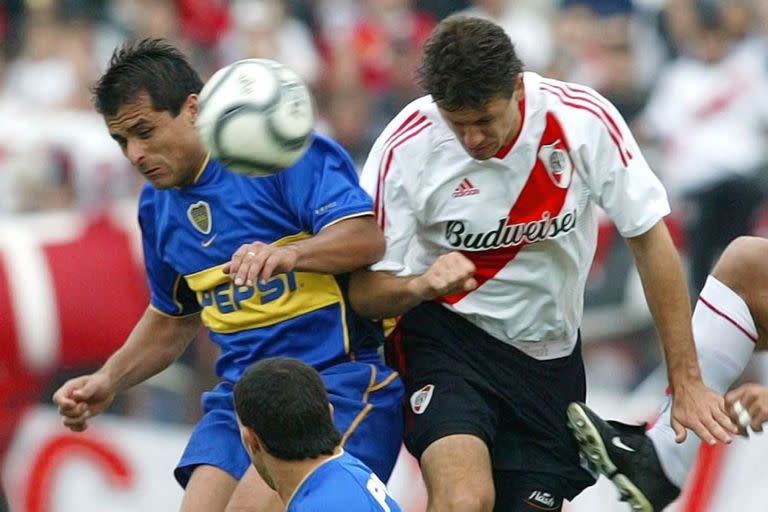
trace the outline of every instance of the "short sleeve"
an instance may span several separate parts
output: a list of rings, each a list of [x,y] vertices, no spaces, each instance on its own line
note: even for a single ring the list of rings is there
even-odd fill
[[[590,115],[589,119],[594,124],[586,133],[588,138],[577,150],[587,173],[586,180],[594,199],[612,220],[623,237],[633,237],[645,233],[671,211],[666,191],[657,176],[651,171],[626,123],[614,106],[601,96],[592,92],[598,115]]]
[[[155,225],[156,221],[155,215],[154,190],[148,185],[142,193],[139,205],[139,223],[141,228],[144,260],[150,291],[150,304],[157,310],[162,313],[173,316],[185,316],[199,312],[201,308],[194,294],[188,286],[185,279],[163,260],[158,248]]]
[[[290,208],[296,215],[305,231],[315,234],[325,227],[350,217],[369,215],[373,215],[372,203],[370,198],[360,186],[356,170],[348,154],[337,144],[317,134],[312,145],[305,156],[295,166],[277,175],[283,196]]]
[[[371,196],[378,221],[384,232],[386,243],[386,250],[382,259],[370,267],[371,270],[392,272],[401,275],[408,275],[413,273],[406,263],[406,255],[416,230],[417,220],[403,176],[415,175],[415,169],[411,169],[397,157],[397,143],[393,144],[388,128],[382,134],[374,145],[366,161],[361,176],[361,185]]]

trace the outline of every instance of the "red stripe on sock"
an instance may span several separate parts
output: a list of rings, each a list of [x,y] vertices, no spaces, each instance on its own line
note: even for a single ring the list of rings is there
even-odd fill
[[[732,324],[738,329],[744,333],[752,342],[757,343],[758,340],[757,337],[752,335],[747,329],[743,327],[731,317],[714,306],[712,304],[702,297],[699,297],[699,301],[704,304],[714,312]]]

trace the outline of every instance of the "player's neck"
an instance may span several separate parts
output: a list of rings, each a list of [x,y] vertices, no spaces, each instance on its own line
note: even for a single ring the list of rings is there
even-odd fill
[[[314,471],[318,467],[330,459],[336,457],[342,453],[342,447],[337,447],[332,455],[322,455],[313,459],[306,459],[299,461],[289,461],[273,459],[273,464],[270,464],[270,474],[274,482],[275,488],[283,502],[287,504],[294,494],[296,490]]]

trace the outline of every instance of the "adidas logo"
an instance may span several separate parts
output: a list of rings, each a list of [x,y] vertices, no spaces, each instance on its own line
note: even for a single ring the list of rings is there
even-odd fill
[[[461,182],[458,187],[457,186],[452,195],[454,197],[460,197],[474,195],[479,194],[479,190],[476,188],[474,186],[468,178],[464,178]]]

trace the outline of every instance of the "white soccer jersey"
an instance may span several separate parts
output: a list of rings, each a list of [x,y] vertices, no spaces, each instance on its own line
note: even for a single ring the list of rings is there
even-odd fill
[[[474,291],[443,297],[440,302],[499,339],[539,359],[552,359],[572,353],[583,314],[583,292],[596,247],[597,233],[596,204],[603,208],[625,238],[644,234],[670,211],[666,192],[645,161],[623,119],[609,102],[590,88],[549,79],[528,72],[524,74],[523,124],[518,137],[495,157],[481,162],[468,155],[442,118],[430,97],[423,97],[410,104],[390,123],[376,142],[362,172],[361,183],[375,201],[376,213],[388,243],[384,258],[370,268],[403,276],[424,273],[440,254],[458,250],[474,262],[479,286]]]

